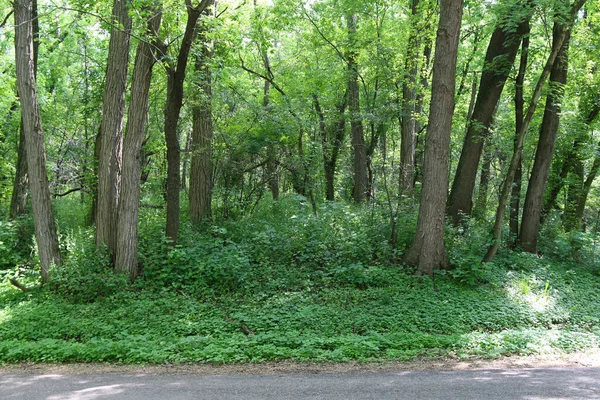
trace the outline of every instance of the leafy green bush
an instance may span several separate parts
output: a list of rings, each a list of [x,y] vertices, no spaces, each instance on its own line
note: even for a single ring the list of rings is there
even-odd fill
[[[189,228],[182,230],[180,245],[172,246],[165,237],[146,238],[145,242],[141,243],[141,258],[143,265],[143,281],[139,284],[162,288],[169,288],[182,291],[189,294],[200,294],[207,290],[219,292],[230,292],[243,287],[249,268],[249,261],[242,248],[232,242],[206,234],[197,233]]]
[[[33,227],[33,222],[30,216],[24,216],[12,221],[0,220],[0,270],[14,267],[25,263],[30,257],[32,240],[34,232]]]
[[[115,274],[112,268],[110,257],[106,249],[96,249],[93,239],[93,233],[88,230],[81,230],[77,233],[63,238],[68,250],[68,255],[62,266],[53,266],[50,272],[50,281],[48,286],[51,291],[74,303],[83,303],[92,302],[102,297],[106,297],[123,290],[128,286],[128,277],[123,274]]]

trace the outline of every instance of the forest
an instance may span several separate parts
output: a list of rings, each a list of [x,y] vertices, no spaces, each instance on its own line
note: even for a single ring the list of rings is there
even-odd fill
[[[0,8],[0,362],[252,362],[289,359],[302,361],[403,360],[418,357],[485,357],[589,351],[600,346],[600,159],[600,3],[586,0],[180,0],[13,0]]]

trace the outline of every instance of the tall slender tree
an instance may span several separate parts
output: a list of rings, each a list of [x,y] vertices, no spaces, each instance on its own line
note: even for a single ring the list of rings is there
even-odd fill
[[[405,256],[405,263],[417,267],[417,273],[433,276],[433,270],[448,267],[448,260],[444,244],[444,215],[448,186],[448,163],[456,78],[456,67],[459,37],[462,15],[462,0],[440,0],[440,15],[435,48],[429,121],[425,142],[425,156],[423,170],[423,185],[416,233],[414,241]]]
[[[348,94],[349,102],[348,106],[350,114],[351,130],[351,139],[353,154],[353,198],[356,203],[360,203],[365,200],[367,193],[367,160],[362,118],[360,110],[360,94],[358,80],[358,70],[356,48],[357,16],[355,13],[346,15],[347,28],[349,41],[349,49],[346,57],[348,74]]]
[[[25,138],[25,133],[23,127],[23,122],[21,118],[19,130],[19,142],[17,155],[16,172],[14,181],[10,207],[10,217],[14,218],[27,212],[27,203],[29,183],[29,177],[27,169],[27,162]],[[37,0],[32,0],[32,17],[33,53],[33,64],[34,76],[37,80],[37,73],[39,46],[39,21],[37,9]]]
[[[142,39],[137,46],[131,89],[130,101],[126,128],[123,146],[123,161],[120,192],[121,196],[118,205],[117,239],[115,269],[120,272],[127,273],[131,281],[136,279],[138,272],[137,248],[138,216],[140,192],[141,164],[141,150],[147,119],[150,86],[152,75],[152,69],[156,59],[156,39],[153,44]],[[160,7],[156,6],[147,8],[148,16],[147,28],[150,38],[157,39],[162,17]]]
[[[479,90],[462,149],[459,161],[448,200],[448,214],[456,225],[464,215],[470,216],[472,211],[472,200],[480,158],[483,149],[484,139],[487,134],[495,110],[517,54],[522,36],[526,30],[533,11],[529,0],[521,0],[515,4],[514,15],[501,17],[497,26],[492,34],[487,50],[479,85]],[[515,18],[519,18],[516,31],[510,18]]]
[[[550,74],[549,83],[551,89],[546,98],[546,103],[536,151],[535,160],[532,168],[524,204],[520,236],[520,244],[523,250],[532,253],[537,253],[537,242],[543,197],[554,152],[554,147],[558,131],[561,111],[560,103],[563,96],[564,86],[567,82],[568,50],[570,35],[568,32]],[[563,24],[558,21],[554,23],[553,34],[553,47],[566,28]]]
[[[196,78],[195,102],[192,108],[192,117],[193,121],[192,132],[190,183],[189,199],[191,220],[196,226],[211,217],[212,213],[211,205],[212,201],[213,175],[212,154],[213,129],[212,110],[212,82],[210,62],[214,52],[212,40],[207,37],[208,31],[207,24],[202,22],[197,37],[197,45],[199,50],[194,56],[194,63]],[[203,17],[210,16],[208,7],[203,14]],[[217,5],[213,3],[213,8]]]
[[[62,261],[59,246],[57,232],[50,195],[46,165],[44,135],[38,101],[34,65],[34,42],[32,25],[33,13],[33,0],[15,0],[14,5],[15,37],[15,56],[16,74],[21,108],[23,128],[25,139],[28,171],[30,178],[30,186],[35,229],[35,234],[40,261],[42,281],[46,282],[49,277],[49,270],[51,265],[60,265]]]
[[[96,246],[106,245],[113,257],[117,247],[117,227],[118,203],[120,191],[120,179],[122,159],[122,136],[125,108],[125,99],[127,80],[132,19],[129,14],[128,0],[114,0],[113,4],[112,17],[114,23],[111,28],[102,111],[102,119],[97,144],[100,144],[98,163],[98,176],[96,214]]]
[[[183,103],[184,83],[189,55],[194,41],[198,18],[212,0],[202,0],[195,8],[190,0],[186,0],[187,20],[185,29],[179,51],[174,64],[168,58],[164,58],[164,64],[167,75],[167,97],[164,112],[164,131],[167,148],[167,191],[166,195],[167,205],[166,228],[166,235],[174,245],[178,239],[180,215],[180,150],[179,137],[177,129],[181,110]]]
[[[482,261],[483,262],[489,262],[493,259],[499,248],[507,202],[509,197],[515,174],[520,160],[525,138],[532,120],[544,87],[559,53],[569,33],[578,12],[585,2],[585,0],[577,0],[571,7],[568,15],[562,18],[566,27],[561,33],[553,42],[552,49],[548,57],[532,94],[531,99],[520,130],[516,135],[513,154],[505,177],[503,181],[498,205],[495,218],[493,233],[493,242],[489,247]]]

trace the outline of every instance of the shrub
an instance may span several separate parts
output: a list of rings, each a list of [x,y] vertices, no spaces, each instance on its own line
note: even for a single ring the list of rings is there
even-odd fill
[[[115,274],[111,266],[110,256],[106,249],[97,249],[93,241],[93,234],[88,231],[81,231],[77,234],[64,238],[68,252],[68,257],[62,266],[55,266],[51,269],[49,287],[51,291],[74,303],[85,303],[92,302],[101,297],[106,297],[126,288],[128,284],[128,277],[123,274]]]

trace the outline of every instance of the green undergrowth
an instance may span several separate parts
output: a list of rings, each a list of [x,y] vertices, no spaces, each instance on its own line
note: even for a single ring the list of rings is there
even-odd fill
[[[411,233],[407,230],[398,240],[400,249],[390,249],[386,215],[337,204],[323,205],[317,218],[303,204],[293,199],[276,207],[259,208],[256,216],[196,232],[184,226],[180,243],[172,248],[161,236],[161,216],[151,209],[143,216],[147,223],[140,233],[143,274],[133,286],[110,272],[107,252],[94,248],[92,230],[78,229],[62,234],[66,265],[53,271],[51,283],[39,289],[36,271],[23,267],[3,270],[0,286],[0,362],[38,361],[42,362],[209,363],[256,362],[275,360],[320,361],[367,361],[408,360],[418,357],[464,357],[566,353],[597,348],[600,342],[600,287],[593,247],[586,246],[588,253],[560,258],[560,254],[547,258],[505,250],[491,263],[480,267],[476,255],[485,238],[475,225],[466,232],[448,232],[448,252],[454,269],[437,274],[433,280],[413,276],[412,271],[396,262]],[[15,277],[33,289],[24,293],[8,283],[8,277]],[[402,215],[407,225],[414,226],[414,212]],[[567,247],[570,240],[558,234],[552,239]]]

